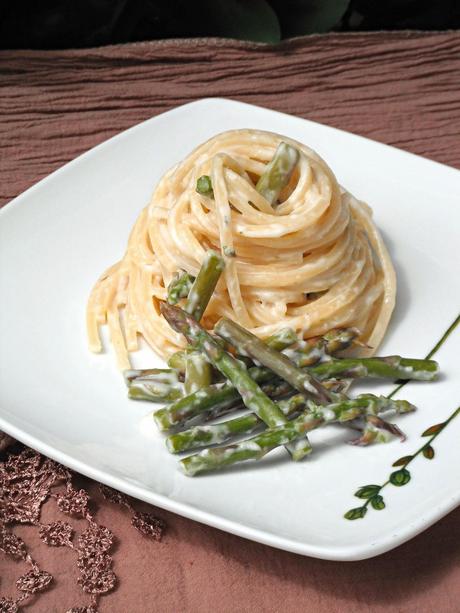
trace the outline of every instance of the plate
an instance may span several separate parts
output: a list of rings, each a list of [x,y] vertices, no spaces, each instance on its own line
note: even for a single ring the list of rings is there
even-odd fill
[[[345,444],[349,435],[344,429],[328,428],[311,436],[316,450],[306,461],[294,465],[280,449],[263,460],[192,480],[181,473],[176,458],[169,454],[150,417],[152,404],[129,401],[112,353],[92,356],[87,349],[85,334],[85,306],[88,293],[99,273],[123,254],[129,230],[162,174],[204,140],[224,130],[246,127],[269,130],[288,135],[313,147],[330,165],[341,183],[358,197],[370,203],[396,265],[399,285],[397,307],[380,354],[401,354],[423,358],[457,317],[460,300],[457,239],[453,228],[459,228],[460,171],[363,138],[302,119],[229,100],[206,99],[182,106],[130,129],[87,152],[22,194],[0,212],[1,258],[0,293],[3,297],[0,330],[0,428],[33,448],[79,472],[133,496],[173,512],[262,543],[301,554],[333,560],[355,560],[375,556],[411,538],[454,508],[460,501],[460,417],[437,429],[430,447],[436,453],[430,461],[421,451],[405,469],[391,466],[400,456],[412,455],[431,439],[420,436],[425,429],[454,415],[459,396],[460,330],[453,330],[437,352],[443,375],[437,384],[410,383],[398,393],[418,406],[418,412],[397,419],[408,436],[407,441],[358,448]],[[367,501],[353,496],[360,485],[383,484],[397,470],[403,486],[389,483],[380,491],[386,508],[377,510],[368,502],[366,515],[352,522],[343,515],[350,508],[362,508]],[[137,357],[138,365],[159,363],[144,351]],[[392,384],[373,384],[370,389],[379,393],[390,392]]]

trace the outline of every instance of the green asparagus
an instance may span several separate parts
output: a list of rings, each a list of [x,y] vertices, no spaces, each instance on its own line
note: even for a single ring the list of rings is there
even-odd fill
[[[183,385],[178,379],[176,373],[172,371],[168,373],[151,374],[144,377],[139,377],[128,382],[128,397],[134,400],[147,400],[151,402],[173,402],[184,395]]]
[[[261,418],[270,428],[282,424],[287,421],[281,410],[262,390],[242,365],[232,356],[226,352],[222,348],[205,329],[200,326],[191,316],[178,308],[163,302],[160,306],[163,315],[174,330],[183,334],[191,345],[197,349],[204,352],[212,363],[232,384],[240,394],[245,406]],[[295,454],[288,448],[294,460],[302,458],[302,451],[301,447],[296,447]],[[304,449],[310,451],[310,446],[306,438]]]
[[[293,420],[279,426],[270,428],[260,434],[241,442],[226,446],[206,449],[197,454],[184,458],[180,463],[185,473],[189,476],[193,476],[202,472],[220,469],[238,462],[251,459],[258,460],[275,448],[295,441],[304,437],[306,433],[327,423],[336,422],[342,423],[367,414],[369,402],[366,398],[358,397],[357,399],[344,401],[326,406],[321,406],[310,403],[309,409]],[[377,406],[385,406],[389,399],[382,397],[375,397],[372,410],[377,410]],[[405,411],[414,408],[405,401],[395,401],[403,404],[400,410]]]
[[[141,400],[147,400],[153,402],[172,402],[183,396],[183,385],[178,378],[177,373],[169,369],[150,369],[141,371],[137,370],[128,370],[124,371],[124,375],[128,388],[128,397],[132,399]]]
[[[397,425],[388,422],[374,414],[365,416],[365,426],[360,437],[349,441],[350,444],[360,446],[366,446],[372,443],[386,443],[394,436],[399,437],[403,442],[406,438],[404,434]]]
[[[155,413],[155,418],[161,430],[167,430],[211,411],[212,407],[217,407],[212,411],[211,416],[219,416],[238,404],[240,397],[237,391],[230,385],[224,387],[217,385],[206,388],[202,394],[192,394],[180,399],[173,404],[160,410]],[[357,333],[352,330],[338,330],[329,332],[325,337],[319,337],[302,343],[301,350],[310,363],[329,357],[326,351],[338,351],[350,345]],[[248,368],[248,372],[270,397],[280,397],[279,393],[272,393],[280,391],[281,381],[268,369],[257,367]],[[187,349],[173,355],[168,363],[171,367],[176,368],[181,372],[185,372],[185,357],[192,349]],[[270,346],[274,343],[279,345],[281,338],[275,334],[264,341]],[[339,388],[341,383],[332,382]],[[270,380],[274,385],[269,386]],[[325,380],[322,385],[326,385]]]
[[[181,426],[191,421],[210,420],[240,408],[244,408],[241,397],[235,388],[227,383],[219,383],[204,388],[177,400],[171,404],[156,411],[153,415],[159,429],[165,431]],[[263,391],[272,398],[282,398],[293,390],[286,382],[275,379],[262,383],[262,377],[259,382]]]
[[[325,385],[327,381],[331,382],[335,378],[350,378],[367,377],[429,381],[436,380],[438,373],[438,364],[432,360],[420,360],[391,356],[380,358],[355,358],[333,359],[322,348],[318,349],[316,345],[311,345],[307,351],[301,355],[295,355],[289,348],[286,353],[298,366],[312,363],[324,356],[325,361],[310,367],[309,371]],[[269,369],[254,367],[248,369],[249,374],[260,383],[267,383],[274,375]],[[160,398],[154,387],[152,392],[143,387],[143,395],[140,399],[160,402]],[[201,402],[193,398],[190,403],[194,410],[186,417],[189,419],[202,412]],[[236,400],[240,396],[230,387],[225,393],[231,405],[231,399]],[[146,370],[130,371],[132,380],[145,377]],[[214,394],[216,390],[211,386],[205,391],[210,394]],[[210,405],[207,398],[203,410],[209,410]],[[189,397],[183,398],[184,404],[189,404]],[[185,362],[185,352],[183,352],[181,364]],[[280,381],[274,377],[273,382]],[[216,398],[217,407],[220,403]],[[318,339],[320,345],[323,339]],[[174,358],[174,365],[178,358]],[[178,370],[182,373],[182,366]],[[153,372],[158,372],[155,368]],[[154,374],[154,379],[158,378]],[[172,361],[169,365],[173,366]]]
[[[263,421],[253,413],[249,413],[217,424],[205,425],[196,426],[187,430],[168,436],[166,440],[166,445],[171,453],[177,453],[198,448],[203,446],[225,442],[237,435],[248,434],[258,429],[261,429],[265,425]],[[297,394],[288,399],[279,401],[278,405],[286,417],[290,417],[300,410],[304,410],[307,402],[304,396],[300,394]]]
[[[184,271],[179,271],[174,277],[168,287],[167,297],[168,303],[173,304],[177,304],[180,299],[187,297],[191,288],[195,278],[188,273]]]
[[[288,357],[266,346],[260,339],[231,320],[222,318],[215,327],[215,332],[227,341],[234,345],[239,352],[247,354],[288,382],[293,387],[305,395],[310,399],[321,404],[328,404],[336,399],[335,395],[329,391],[312,375],[306,371],[302,371],[291,362]]]
[[[178,375],[169,368],[155,368],[151,369],[128,369],[123,371],[123,375],[126,385],[130,385],[136,379],[150,380],[153,382],[169,383],[174,384],[178,382]]]
[[[257,191],[273,206],[274,206],[281,192],[288,184],[300,157],[298,150],[285,142],[281,142],[278,146],[272,159],[267,165],[265,170],[259,179],[256,185]]]
[[[178,453],[208,445],[226,442],[236,435],[248,434],[264,427],[263,422],[255,415],[250,413],[216,424],[197,426],[169,436],[166,440],[167,447],[173,453]],[[378,431],[375,420],[377,413],[392,410],[398,413],[406,413],[416,408],[406,401],[394,401],[383,396],[375,396],[371,394],[364,394],[355,399],[342,401],[333,405],[345,414],[345,410],[358,408],[370,414],[369,419],[368,430]],[[290,418],[300,411],[305,409],[308,402],[302,394],[296,394],[290,398],[279,401],[278,405],[286,417]],[[385,427],[387,423],[381,420]],[[392,433],[397,434],[393,429]]]
[[[186,349],[177,351],[171,355],[167,362],[167,363],[170,368],[183,375],[185,375],[187,355],[194,350],[187,348]]]
[[[199,322],[207,306],[219,279],[224,269],[224,259],[217,253],[211,250],[206,253],[206,254],[198,274],[189,292],[185,307],[185,311],[191,315]]]
[[[321,363],[310,368],[310,372],[320,379],[335,377],[346,378],[360,378],[369,377],[411,380],[432,381],[437,378],[439,370],[438,363],[432,360],[403,358],[399,356],[388,356],[386,357],[333,359],[329,361]],[[301,355],[297,358],[290,353],[291,358],[299,367],[304,365]]]
[[[275,448],[283,445],[287,445],[304,436],[310,431],[324,423],[324,419],[312,413],[307,413],[294,420],[283,425],[269,429],[245,441],[228,446],[205,449],[199,453],[183,459],[180,463],[185,473],[190,477],[206,471],[217,470],[233,464],[239,462],[251,459],[258,460]]]
[[[290,328],[283,328],[263,341],[269,346],[279,351],[286,349],[298,341],[295,331]],[[180,373],[185,374],[186,362],[187,356],[192,350],[188,348],[186,349],[175,352],[168,360],[168,366]],[[314,346],[312,350],[314,352]]]
[[[204,176],[199,177],[197,181],[196,187],[196,191],[201,194],[211,198],[214,196],[211,178],[207,175],[202,175]]]
[[[321,337],[317,337],[306,340],[300,340],[295,345],[285,349],[283,353],[298,366],[303,367],[307,367],[320,362],[330,360],[332,356],[350,347],[356,340],[359,335],[358,329],[350,328],[339,328],[331,330]]]
[[[266,338],[263,342],[268,346],[277,351],[282,351],[289,347],[298,341],[297,336],[295,332],[292,328],[283,328],[272,335]]]
[[[202,388],[208,387],[211,383],[212,379],[212,367],[210,363],[203,354],[193,351],[186,357],[186,366],[184,386],[186,394],[190,394],[195,392]]]

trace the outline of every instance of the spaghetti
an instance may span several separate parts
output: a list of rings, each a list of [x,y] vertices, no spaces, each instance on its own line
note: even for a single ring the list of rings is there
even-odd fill
[[[98,326],[107,324],[120,369],[130,368],[129,353],[138,349],[138,335],[142,336],[156,353],[166,358],[185,344],[160,315],[159,303],[167,298],[167,288],[177,270],[183,270],[195,276],[208,249],[220,250],[225,260],[225,271],[202,319],[203,325],[210,330],[221,316],[232,318],[263,339],[284,327],[291,327],[304,338],[315,336],[337,327],[354,326],[361,331],[360,339],[370,348],[362,348],[361,353],[371,354],[379,345],[387,327],[395,302],[396,283],[394,270],[386,248],[372,219],[370,208],[340,187],[330,168],[313,150],[291,139],[269,132],[245,129],[222,133],[199,146],[182,162],[166,173],[157,186],[149,204],[140,214],[131,232],[124,257],[104,273],[92,290],[87,306],[87,325],[90,349],[98,353],[102,348]],[[279,204],[273,207],[255,187],[281,141],[296,148],[300,155],[293,175],[279,197]],[[211,178],[213,191],[209,196],[196,192],[197,179],[205,175]]]

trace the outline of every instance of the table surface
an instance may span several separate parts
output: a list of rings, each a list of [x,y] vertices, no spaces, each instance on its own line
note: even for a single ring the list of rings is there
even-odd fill
[[[139,122],[183,103],[209,96],[228,97],[296,115],[354,132],[460,168],[460,32],[428,33],[402,32],[394,33],[332,34],[299,38],[277,47],[215,39],[162,41],[74,51],[1,51],[0,61],[0,206],[6,203],[28,187],[89,148]],[[168,529],[161,543],[144,538],[130,528],[129,514],[103,500],[96,485],[83,477],[80,484],[91,494],[98,521],[111,529],[117,537],[113,568],[119,580],[115,590],[100,600],[99,613],[159,611],[197,613],[216,611],[220,613],[291,610],[321,612],[407,611],[457,613],[460,599],[460,508],[408,543],[377,558],[355,563],[338,563],[305,558],[256,544],[162,511],[156,513],[167,521]],[[76,583],[78,574],[73,553],[69,548],[48,548],[39,541],[35,527],[24,525],[16,529],[41,567],[54,575],[54,587],[31,601],[25,610],[49,612],[62,611],[88,602]],[[15,596],[14,581],[26,569],[23,564],[0,556],[0,594]],[[54,521],[57,517],[52,503],[44,504],[43,521]],[[148,505],[136,502],[136,508],[147,511]]]

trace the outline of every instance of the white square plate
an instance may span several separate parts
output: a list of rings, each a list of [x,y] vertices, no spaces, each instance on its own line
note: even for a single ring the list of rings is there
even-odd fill
[[[129,401],[113,355],[90,355],[85,335],[85,307],[88,294],[99,273],[122,255],[132,225],[162,174],[204,140],[223,130],[251,127],[282,133],[308,144],[326,159],[343,185],[358,197],[371,204],[397,268],[399,287],[396,310],[381,353],[424,357],[457,315],[460,299],[458,242],[460,171],[339,130],[261,108],[223,99],[205,99],[176,109],[138,125],[86,153],[25,192],[1,211],[1,273],[0,428],[32,447],[86,475],[153,504],[244,537],[301,554],[336,560],[355,560],[377,555],[413,537],[460,503],[460,418],[451,422],[433,443],[437,455],[429,462],[421,454],[410,464],[411,480],[404,488],[389,485],[384,488],[385,510],[370,510],[362,520],[346,521],[344,512],[363,503],[352,495],[360,485],[385,482],[397,457],[413,453],[428,439],[419,437],[425,428],[450,416],[459,398],[460,333],[454,331],[437,354],[444,376],[435,384],[411,383],[398,393],[418,405],[418,412],[398,419],[409,440],[359,449],[343,443],[350,436],[343,430],[332,428],[311,436],[317,450],[308,460],[294,465],[281,450],[256,463],[193,479],[184,476],[149,417],[152,405]],[[370,389],[386,394],[393,386],[378,383]]]

